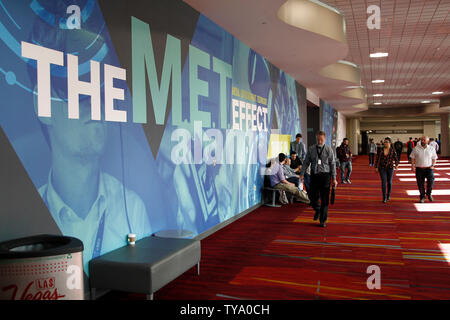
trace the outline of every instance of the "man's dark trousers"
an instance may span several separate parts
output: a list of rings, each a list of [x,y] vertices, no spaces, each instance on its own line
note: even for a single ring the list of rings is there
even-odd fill
[[[304,178],[304,185],[307,193],[309,194],[310,192],[311,176],[307,173],[305,173]]]
[[[316,212],[320,212],[320,222],[323,223],[327,220],[328,207],[329,203],[330,192],[331,182],[331,177],[330,173],[320,173],[311,175],[310,196],[311,205]],[[319,200],[320,199],[321,203],[319,206]]]
[[[416,168],[416,179],[420,194],[420,199],[424,199],[426,195],[429,196],[431,195],[433,186],[434,184],[434,174],[432,169],[430,168]],[[425,192],[425,179],[427,179],[427,189]]]
[[[395,149],[398,160],[400,162],[402,151],[401,149]]]
[[[294,183],[297,188],[299,185],[299,179],[300,181],[299,177],[295,176],[292,176],[292,177],[285,179],[289,182]]]

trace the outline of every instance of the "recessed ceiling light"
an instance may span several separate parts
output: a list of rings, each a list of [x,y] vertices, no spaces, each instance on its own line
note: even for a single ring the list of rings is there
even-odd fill
[[[441,91],[436,91],[431,93],[434,95],[444,94],[443,93],[442,91]]]
[[[373,94],[373,97],[381,97],[384,95],[382,94]]]
[[[372,83],[383,83],[386,81],[384,80],[372,80]]]
[[[349,89],[362,88],[364,88],[364,86],[348,86],[345,88]]]
[[[422,101],[420,102],[422,103],[429,103],[432,101],[426,100]]]
[[[374,105],[381,105],[383,103],[379,102],[375,102]]]
[[[375,53],[371,53],[370,56],[372,58],[376,58],[387,57],[388,55],[388,53],[386,52],[377,52]]]

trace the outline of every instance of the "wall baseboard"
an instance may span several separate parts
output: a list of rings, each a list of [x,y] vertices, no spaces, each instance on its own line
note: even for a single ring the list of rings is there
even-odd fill
[[[262,206],[262,202],[253,206],[234,216],[213,227],[194,237],[194,239],[198,240],[202,240],[214,233],[225,227],[235,221],[243,217],[249,213],[255,210],[261,206]]]

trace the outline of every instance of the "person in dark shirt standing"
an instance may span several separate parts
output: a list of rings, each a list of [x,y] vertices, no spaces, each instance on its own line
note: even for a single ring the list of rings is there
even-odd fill
[[[375,171],[379,173],[381,179],[382,187],[383,203],[386,203],[390,198],[391,193],[392,189],[392,181],[394,170],[398,168],[399,162],[397,155],[392,146],[390,137],[384,140],[384,147],[378,152],[377,157],[375,163]]]
[[[339,160],[340,163],[341,181],[344,184],[351,184],[350,177],[352,170],[352,154],[349,147],[349,140],[348,138],[344,138],[342,143],[338,149],[337,150],[337,156]],[[347,173],[345,176],[346,168],[347,169]]]
[[[401,139],[397,139],[397,140],[394,144],[394,148],[397,154],[398,160],[400,162],[402,152],[403,148],[403,143],[399,140]]]
[[[412,141],[412,137],[410,137],[408,142],[407,143],[407,152],[408,162],[411,162],[410,154],[411,154],[415,146],[415,144],[413,140]]]
[[[294,151],[296,152],[297,156],[298,157],[303,161],[306,155],[306,151],[304,143],[301,141],[302,137],[302,136],[299,132],[296,136],[296,140],[291,142],[290,149],[291,152]]]
[[[327,218],[331,183],[335,187],[337,186],[336,175],[336,162],[333,150],[327,145],[325,145],[326,135],[324,131],[319,131],[317,135],[317,144],[313,145],[309,148],[300,173],[300,177],[302,180],[306,170],[311,164],[311,182],[309,196],[311,205],[315,211],[314,220],[316,221],[320,216],[320,226],[325,227]],[[319,197],[320,199],[320,207],[319,204]]]

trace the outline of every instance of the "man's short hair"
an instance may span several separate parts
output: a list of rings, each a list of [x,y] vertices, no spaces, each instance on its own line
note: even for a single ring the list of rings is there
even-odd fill
[[[296,136],[296,138],[302,138],[302,136],[299,132]]]
[[[279,161],[280,163],[284,161],[286,159],[286,155],[283,153],[279,153],[279,157],[278,155]]]
[[[317,136],[320,136],[321,135],[326,137],[326,133],[323,131],[318,131],[317,134]]]
[[[291,151],[290,153],[291,157],[292,155],[296,155],[298,153],[295,151]]]
[[[78,46],[85,46],[83,52],[76,54],[81,61],[87,61],[92,60],[98,52],[98,48],[106,45],[106,41],[100,31],[97,35],[97,30],[101,26],[99,21],[89,24],[84,25],[82,29],[69,29],[59,26],[58,22],[56,27],[43,20],[39,15],[35,15],[32,20],[27,22],[32,26],[28,37],[26,41],[46,47],[63,51],[68,53],[73,51],[74,43]],[[50,73],[52,97],[54,94],[63,101],[67,102],[68,98],[67,75],[67,65],[61,66],[52,65]],[[69,4],[76,4],[80,6],[85,1],[81,0],[61,1],[43,0],[39,0],[39,5],[44,12],[54,17],[66,11]],[[31,86],[31,90],[37,83],[37,63],[33,61],[26,64],[27,73]],[[50,149],[52,148],[47,126],[40,121],[38,121],[44,137]],[[108,53],[101,62],[114,65],[113,55]],[[90,71],[86,74],[79,76],[80,80],[87,81],[90,79]],[[85,101],[91,98],[87,95],[80,95],[78,100]],[[101,86],[104,86],[102,81]]]
[[[344,138],[343,141],[348,141],[349,139],[348,138]]]

